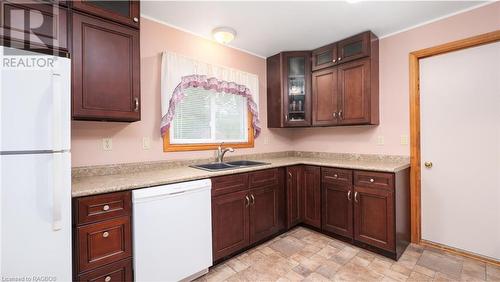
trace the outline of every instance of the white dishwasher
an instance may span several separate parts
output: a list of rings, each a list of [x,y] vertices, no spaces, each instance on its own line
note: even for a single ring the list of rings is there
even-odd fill
[[[211,183],[209,179],[200,180],[135,190],[133,192],[133,237],[134,259],[134,271],[135,281],[141,282],[152,281],[169,281],[192,280],[206,273],[212,264],[211,191]]]

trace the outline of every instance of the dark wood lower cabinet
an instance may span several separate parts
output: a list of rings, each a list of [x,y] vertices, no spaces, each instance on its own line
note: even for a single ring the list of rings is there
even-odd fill
[[[287,173],[286,201],[286,213],[287,215],[286,224],[287,230],[291,228],[302,222],[301,202],[302,188],[302,166],[293,166],[285,168]]]
[[[213,255],[214,261],[233,253],[248,246],[250,242],[249,225],[249,210],[250,200],[247,191],[241,191],[215,197],[212,199]]]
[[[132,208],[131,191],[126,191],[99,195],[75,198],[73,200],[73,242],[74,280],[81,281],[133,281],[132,268],[133,253],[132,248],[132,226],[131,222]]]
[[[213,261],[217,261],[240,251],[257,242],[270,237],[284,229],[285,206],[284,179],[284,169],[270,169],[250,173],[217,177],[212,179],[212,189],[217,191],[212,198]],[[225,189],[225,184],[231,187],[238,187],[239,191],[233,193],[234,189]]]
[[[275,185],[250,190],[250,242],[253,243],[257,242],[279,231],[278,213],[279,213],[278,206],[279,188]]]
[[[303,166],[303,201],[302,205],[303,213],[303,222],[308,225],[310,225],[317,228],[321,228],[321,181],[320,183],[321,175],[321,171],[320,167],[312,166]]]
[[[330,232],[349,238],[353,239],[353,213],[352,200],[353,194],[351,185],[345,185],[322,182],[322,230]]]
[[[361,242],[389,251],[394,251],[395,246],[394,211],[394,195],[393,191],[377,188],[360,187],[354,186],[354,216],[355,220],[354,229],[354,239]]]
[[[76,281],[83,282],[91,282],[100,281],[104,282],[117,281],[133,281],[132,259],[127,259],[125,260],[119,261],[105,266],[86,273],[78,276]]]

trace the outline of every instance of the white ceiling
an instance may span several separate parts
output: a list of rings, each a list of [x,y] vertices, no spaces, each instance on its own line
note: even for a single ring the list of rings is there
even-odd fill
[[[211,38],[211,31],[217,26],[228,26],[237,30],[237,37],[229,45],[263,57],[267,57],[279,52],[289,50],[310,50],[344,38],[366,30],[371,30],[380,37],[441,17],[480,5],[484,5],[484,2],[472,1],[408,1],[404,2],[376,1],[362,1],[353,3],[341,2],[225,2],[163,1],[141,1],[141,14],[207,38]]]

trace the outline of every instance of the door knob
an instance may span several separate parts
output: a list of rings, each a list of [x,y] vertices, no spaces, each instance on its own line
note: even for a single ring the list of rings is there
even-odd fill
[[[433,164],[432,162],[425,162],[424,164],[426,168],[432,168]]]

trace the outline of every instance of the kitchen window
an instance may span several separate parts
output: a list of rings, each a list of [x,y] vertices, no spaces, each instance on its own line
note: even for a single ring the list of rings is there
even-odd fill
[[[170,130],[169,138],[172,145],[177,144],[190,144],[227,143],[248,143],[249,139],[249,128],[250,130],[246,98],[241,96],[225,93],[214,93],[214,91],[191,87],[184,91],[185,97],[177,106]]]

